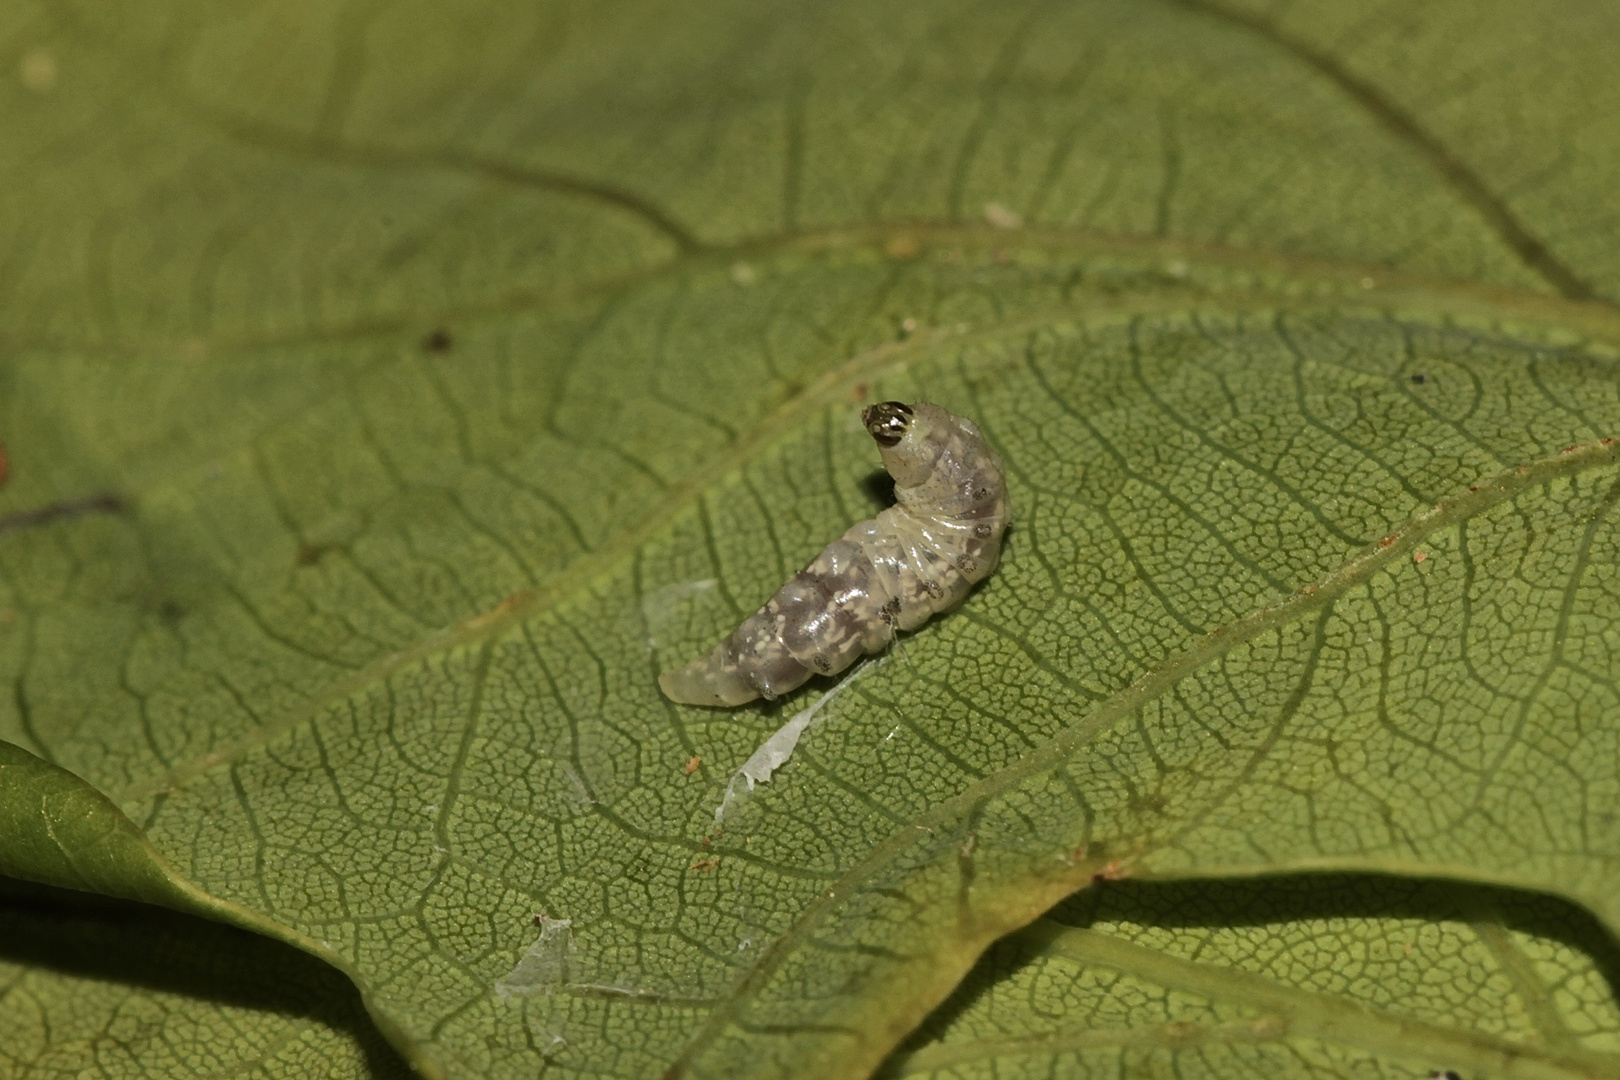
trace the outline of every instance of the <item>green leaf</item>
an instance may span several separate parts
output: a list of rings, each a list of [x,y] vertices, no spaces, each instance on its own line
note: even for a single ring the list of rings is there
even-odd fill
[[[350,8],[269,0],[256,6],[14,7],[1,26],[18,74],[0,94],[10,258],[0,273],[0,434],[11,468],[0,502],[0,734],[8,741],[0,872],[200,911],[294,942],[349,972],[381,1026],[422,1068],[476,1076],[855,1076],[871,1070],[946,997],[987,946],[1100,876],[1175,879],[1341,869],[1495,884],[1563,896],[1618,927],[1616,693],[1620,270],[1607,206],[1620,148],[1608,72],[1618,30],[1599,6],[1291,9],[1282,17],[1207,4],[618,6],[584,11],[491,4]],[[787,768],[714,826],[729,777],[769,732],[826,687],[732,714],[676,707],[658,697],[655,674],[706,649],[828,540],[877,507],[858,404],[885,397],[934,399],[978,421],[1008,462],[1015,520],[1003,567],[955,614],[928,625],[829,704]],[[1446,968],[1435,1025],[1466,1025],[1471,971]],[[1152,934],[1099,933],[1182,960]],[[1321,936],[1304,909],[1280,933]]]
[[[1585,913],[1549,898],[1454,883],[1332,875],[1323,877],[1166,885],[1128,883],[1089,890],[991,948],[951,998],[880,1072],[887,1079],[918,1076],[1181,1075],[1429,1075],[1449,1070],[1465,1076],[1609,1077],[1614,1074],[1620,1042],[1620,1017],[1611,990],[1620,957],[1612,941]]]
[[[361,1080],[404,1080],[411,1072],[371,1026],[351,985],[337,972],[299,952],[242,931],[133,904],[92,900],[61,891],[0,879],[0,1066],[7,1076],[54,1077],[146,1075],[179,1078],[231,1076],[273,1077],[315,1076]]]
[[[165,869],[138,829],[105,797],[69,773],[11,744],[0,742],[0,818],[6,822],[5,858],[7,870],[30,881],[184,908],[194,902]]]

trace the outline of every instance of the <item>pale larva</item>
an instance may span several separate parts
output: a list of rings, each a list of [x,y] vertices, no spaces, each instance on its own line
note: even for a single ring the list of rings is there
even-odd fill
[[[736,706],[761,697],[771,700],[800,686],[813,675],[840,672],[861,655],[882,650],[898,631],[913,629],[935,614],[952,609],[996,567],[1008,509],[1002,463],[973,423],[933,404],[889,402],[869,406],[861,416],[895,482],[896,504],[847,530],[708,655],[659,677],[660,689],[673,701],[693,705]]]

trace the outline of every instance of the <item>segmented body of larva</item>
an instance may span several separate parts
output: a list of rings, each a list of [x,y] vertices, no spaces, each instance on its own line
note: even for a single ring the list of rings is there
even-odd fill
[[[1009,512],[1002,463],[972,422],[930,403],[907,404],[891,401],[866,408],[862,418],[895,482],[896,504],[846,531],[708,655],[660,676],[659,685],[668,698],[684,704],[730,707],[762,697],[771,700],[803,684],[813,675],[840,672],[860,656],[886,648],[897,631],[914,629],[933,615],[953,608],[995,568]]]

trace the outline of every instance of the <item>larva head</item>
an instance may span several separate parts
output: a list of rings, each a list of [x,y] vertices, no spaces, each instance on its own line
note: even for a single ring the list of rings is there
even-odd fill
[[[896,447],[905,435],[915,415],[913,409],[904,403],[896,401],[886,401],[869,407],[863,411],[862,419],[869,433],[882,448],[889,449]]]
[[[910,405],[896,401],[887,401],[868,407],[862,414],[863,423],[880,448],[884,466],[900,488],[911,487],[922,482],[933,468],[949,430],[950,414],[939,406],[921,402]]]

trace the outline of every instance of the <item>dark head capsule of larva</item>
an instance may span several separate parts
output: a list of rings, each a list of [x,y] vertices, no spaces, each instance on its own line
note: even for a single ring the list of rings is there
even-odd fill
[[[886,648],[897,632],[913,629],[934,615],[952,609],[996,566],[1008,513],[1002,463],[973,423],[934,404],[887,401],[866,408],[861,417],[895,483],[896,504],[845,532],[709,654],[659,677],[665,696],[684,705],[735,706],[759,698],[773,699],[800,686],[815,674],[836,674],[862,655]]]
[[[886,448],[893,448],[901,442],[915,415],[914,410],[903,402],[888,401],[872,405],[863,411],[862,420],[868,432],[879,445]]]

